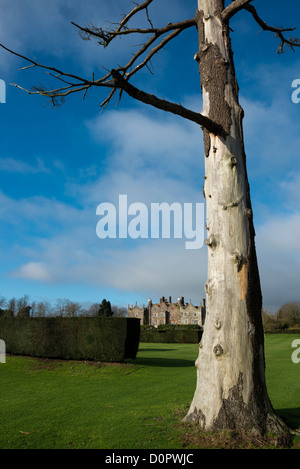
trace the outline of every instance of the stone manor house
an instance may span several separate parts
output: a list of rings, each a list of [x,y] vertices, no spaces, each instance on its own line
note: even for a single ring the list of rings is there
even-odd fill
[[[128,317],[135,318],[139,318],[141,322],[141,325],[151,325],[155,326],[167,324],[178,324],[185,325],[192,324],[202,326],[204,325],[206,311],[205,300],[204,298],[201,306],[194,306],[191,302],[187,303],[184,302],[184,297],[178,298],[177,303],[172,303],[170,296],[168,301],[165,297],[161,297],[159,303],[153,304],[150,298],[146,307],[144,306],[140,308],[137,304],[134,306],[128,306]]]

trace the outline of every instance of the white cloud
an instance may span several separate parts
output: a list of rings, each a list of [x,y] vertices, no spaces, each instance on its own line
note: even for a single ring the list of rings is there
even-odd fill
[[[66,176],[66,193],[70,198],[68,203],[42,196],[15,199],[0,191],[0,209],[1,229],[9,231],[12,240],[8,254],[17,265],[14,269],[15,275],[28,280],[60,284],[75,282],[79,284],[109,285],[114,288],[132,291],[134,295],[141,290],[147,296],[158,297],[163,294],[196,298],[197,302],[201,300],[206,274],[206,250],[188,251],[184,249],[184,240],[149,240],[142,241],[99,240],[96,236],[96,205],[105,201],[117,203],[119,194],[128,194],[128,202],[203,202],[202,189],[204,172],[202,131],[195,125],[178,118],[138,106],[133,110],[106,111],[101,116],[86,123],[95,141],[100,143],[99,152],[108,144],[109,153],[103,167],[92,166],[79,170],[76,183],[68,178],[67,160],[58,155],[57,160],[52,162],[53,168]],[[298,126],[300,105],[292,105],[290,97],[292,80],[299,77],[294,72],[299,69],[299,63],[285,68],[276,64],[249,67],[248,62],[245,71],[249,85],[242,102],[246,112],[245,121],[246,150],[255,200],[260,199],[259,211],[264,215],[256,228],[258,253],[265,303],[277,307],[298,292],[299,264],[299,212],[300,162],[299,155],[300,141]],[[1,0],[0,41],[11,48],[42,60],[52,61],[51,65],[67,64],[88,73],[93,69],[100,71],[102,65],[109,67],[124,61],[134,49],[128,49],[128,41],[117,40],[105,51],[93,42],[83,42],[70,22],[74,21],[84,25],[90,22],[102,26],[107,19],[118,22],[122,13],[132,8],[131,1],[115,0],[109,2],[102,0],[53,0],[46,5],[39,0]],[[161,0],[151,5],[150,12],[155,25],[161,26],[168,22],[191,17],[194,13],[188,2],[174,0],[170,9],[170,0]],[[41,158],[30,164],[22,160],[1,156],[0,171],[30,174],[48,171]],[[13,56],[0,50],[0,63],[2,71],[10,72],[16,68]],[[185,97],[184,106],[201,109],[201,97]],[[269,206],[270,186],[281,196],[280,206]],[[168,69],[168,54],[161,59],[160,73]],[[154,88],[160,80],[154,77]],[[1,257],[5,249],[1,248]]]
[[[67,227],[73,226],[77,223],[82,223],[86,213],[72,206],[54,199],[48,198],[44,196],[36,196],[25,198],[15,199],[6,195],[0,191],[0,219],[2,219],[2,223],[17,225],[21,226],[29,222],[32,227],[40,227],[41,230],[47,226],[51,234],[52,231],[51,227],[55,228],[59,225]]]
[[[117,195],[124,193],[129,195],[133,201],[147,202],[160,201],[183,201],[203,200],[202,193],[202,181],[204,176],[203,143],[201,132],[197,126],[183,120],[152,111],[144,112],[137,110],[126,111],[121,110],[107,112],[100,117],[87,122],[86,124],[90,130],[92,136],[96,141],[109,143],[111,149],[106,161],[106,175],[94,181],[90,188],[89,195],[93,201],[103,202],[102,195],[108,195],[114,202]]]
[[[36,237],[35,242],[19,247],[20,265],[14,272],[21,278],[61,284],[73,283],[94,285],[98,287],[105,285],[114,289],[132,292],[133,298],[140,293],[146,297],[157,298],[163,294],[167,296],[184,296],[197,304],[202,299],[207,267],[205,247],[197,251],[184,250],[184,240],[137,240],[99,240],[96,236],[96,206],[103,201],[117,204],[119,194],[128,194],[128,203],[141,202],[148,204],[152,202],[203,202],[202,191],[204,171],[202,134],[198,127],[186,121],[151,110],[142,110],[138,107],[133,110],[106,111],[100,117],[85,122],[94,141],[100,143],[99,154],[107,144],[110,150],[102,168],[92,167],[79,171],[78,180],[67,180],[67,196],[72,197],[77,207],[44,197],[33,197],[17,201],[0,193],[0,217],[10,223],[29,223],[44,230],[43,235]],[[265,307],[275,310],[286,301],[293,299],[298,291],[300,221],[298,211],[300,172],[296,156],[300,142],[294,119],[295,108],[291,109],[281,95],[274,95],[268,103],[247,98],[243,102],[246,112],[246,126],[248,162],[257,193],[267,195],[269,181],[276,181],[276,190],[281,198],[280,206],[267,207],[265,197],[261,198],[260,212],[265,214],[256,228],[257,236],[256,240]],[[61,162],[57,161],[56,166],[67,173]],[[22,163],[11,161],[11,171],[13,164]],[[277,178],[280,171],[280,183]]]
[[[75,231],[71,233],[69,237],[65,234],[43,242],[40,250],[31,253],[31,257],[42,259],[41,261],[31,261],[23,264],[9,275],[28,280],[59,284],[79,284],[100,287],[112,288],[118,291],[131,292],[134,301],[134,295],[143,294],[155,298],[162,292],[173,297],[184,296],[191,299],[194,303],[200,302],[204,294],[204,285],[206,278],[207,259],[205,247],[195,251],[188,251],[184,249],[184,239],[180,240],[141,240],[134,242],[127,240],[121,243],[120,240],[94,240],[82,230],[82,237]]]
[[[275,175],[277,178],[279,170],[289,172],[291,167],[299,168],[300,144],[300,136],[295,121],[295,115],[290,110],[290,102],[285,98],[275,98],[270,105],[260,102],[247,99],[242,99],[242,103],[245,110],[245,126],[246,148],[248,156],[248,165],[254,178],[258,176],[265,177],[265,179],[271,178]]]
[[[49,272],[45,264],[38,262],[30,262],[26,264],[19,267],[15,272],[11,273],[11,276],[24,279],[31,280],[49,283],[52,279],[51,275]]]
[[[293,104],[291,98],[293,90],[291,86],[294,79],[298,77],[300,64],[299,60],[288,66],[283,60],[283,63],[274,61],[269,64],[258,64],[253,67],[246,66],[243,79],[246,83],[241,92],[241,103],[245,111],[244,127],[245,131],[246,151],[248,155],[248,165],[255,176],[264,175],[268,177],[274,174],[278,177],[278,171],[290,172],[290,168],[297,170],[300,166],[299,152],[300,144],[300,138],[298,128],[300,105]]]
[[[180,240],[99,240],[96,236],[96,206],[103,201],[117,204],[119,194],[128,194],[128,204],[135,202],[198,202],[203,201],[201,176],[203,155],[201,135],[197,128],[184,122],[180,126],[176,119],[158,119],[156,115],[135,111],[117,113],[111,111],[102,116],[102,120],[96,119],[87,123],[94,138],[112,142],[110,154],[102,174],[95,177],[93,169],[88,180],[83,183],[68,182],[68,192],[82,209],[43,197],[36,197],[15,201],[1,194],[2,218],[39,224],[50,235],[37,238],[32,246],[26,245],[18,250],[22,260],[13,275],[29,280],[60,284],[84,284],[98,287],[105,286],[120,291],[132,292],[132,298],[139,295],[156,298],[162,294],[190,298],[195,303],[199,303],[203,295],[207,269],[206,248],[195,251],[184,250],[184,239]],[[292,298],[296,291],[299,271],[299,248],[298,244],[300,223],[299,215],[295,212],[284,215],[278,211],[269,214],[260,225],[256,227],[257,235],[256,239],[265,307],[276,310],[280,305]],[[280,185],[285,192],[287,202],[299,194],[298,174],[290,175]]]
[[[99,132],[112,142],[112,151],[102,174],[95,178],[94,169],[90,173],[90,180],[85,173],[84,183],[69,181],[67,185],[68,193],[81,209],[77,209],[71,205],[43,197],[24,198],[18,201],[1,194],[2,219],[24,225],[30,223],[32,233],[35,227],[42,231],[33,241],[23,238],[24,246],[19,246],[20,266],[14,270],[14,275],[21,278],[61,284],[73,282],[98,286],[106,285],[116,290],[131,291],[134,296],[141,292],[155,298],[161,290],[174,297],[184,296],[196,302],[201,302],[206,273],[205,248],[195,251],[185,250],[185,238],[178,240],[130,240],[100,240],[96,235],[96,206],[103,201],[117,204],[119,194],[128,194],[128,203],[141,202],[150,207],[150,202],[185,202],[196,203],[203,202],[201,169],[203,168],[202,153],[203,142],[201,133],[197,127],[183,121],[179,126],[177,119],[142,113],[137,111],[119,113],[112,111],[87,124],[96,140]]]
[[[300,205],[300,172],[296,172],[288,173],[286,179],[280,183],[280,187],[285,197],[286,203],[286,210],[299,209]]]
[[[156,167],[156,165],[174,165],[168,170],[181,172],[183,164],[192,163],[197,153],[202,154],[203,139],[199,127],[178,117],[174,117],[168,114],[143,108],[140,110],[126,110],[108,111],[96,118],[86,123],[96,141],[102,142],[105,140],[111,143],[114,150],[114,163],[118,163],[122,167],[131,168],[131,164],[134,163],[134,169],[142,168],[146,165]],[[180,164],[179,169],[176,167]]]
[[[272,218],[268,219],[264,225],[257,228],[257,234],[256,241],[263,293],[265,308],[277,311],[280,305],[290,301],[299,301],[300,296],[299,289],[300,255],[300,213],[294,213],[287,215],[275,214]]]
[[[90,60],[93,54],[95,58],[96,47],[87,47],[80,38],[75,27],[71,25],[71,21],[82,21],[87,22],[92,19],[101,23],[108,16],[109,8],[107,2],[101,2],[100,4],[94,0],[83,3],[78,1],[66,0],[53,0],[46,5],[38,0],[14,0],[14,2],[1,2],[1,9],[2,13],[0,23],[0,41],[9,48],[15,50],[23,55],[34,49],[36,54],[46,51],[50,54],[61,58],[66,54],[80,54],[83,61],[86,53]],[[12,56],[0,54],[1,61],[11,61]]]
[[[204,247],[196,251],[185,251],[183,240],[152,240],[147,243],[140,244],[133,250],[112,252],[112,257],[105,265],[105,276],[113,287],[135,292],[145,292],[145,297],[158,297],[160,292],[167,296],[171,295],[174,299],[180,296],[184,296],[191,299],[195,302],[200,302],[204,294],[204,284],[206,280],[206,271],[207,267],[206,250]]]

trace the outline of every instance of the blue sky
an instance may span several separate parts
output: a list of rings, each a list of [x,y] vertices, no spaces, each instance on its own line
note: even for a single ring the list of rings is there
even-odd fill
[[[125,95],[118,107],[113,104],[100,114],[99,105],[105,96],[102,90],[90,91],[83,102],[82,95],[73,95],[59,108],[51,109],[44,97],[28,95],[9,83],[17,83],[25,87],[49,82],[49,76],[39,69],[19,70],[26,62],[0,50],[0,78],[6,82],[6,103],[0,103],[1,131],[0,158],[0,294],[7,298],[29,295],[32,301],[66,299],[81,302],[98,302],[105,298],[120,306],[146,303],[149,297],[156,301],[162,296],[183,297],[197,305],[203,300],[206,277],[206,249],[185,250],[185,239],[99,239],[96,235],[96,207],[105,201],[117,204],[119,194],[128,194],[128,203],[139,202],[149,207],[152,202],[201,203],[204,172],[202,131],[194,124],[137,103]],[[233,48],[241,102],[245,111],[244,132],[256,232],[256,240],[265,309],[276,311],[284,302],[300,300],[300,158],[299,105],[291,101],[293,79],[300,79],[300,49],[276,55],[278,42],[271,33],[262,32],[247,12],[241,12],[231,22]],[[83,41],[71,23],[103,25],[106,20],[118,21],[121,13],[128,12],[133,5],[127,0],[50,0],[0,0],[0,42],[24,55],[36,58],[40,62],[84,76],[102,76],[105,70],[128,61],[140,39],[117,41],[104,51],[94,41]],[[197,48],[197,31],[187,30],[152,61],[154,75],[144,70],[133,83],[157,95],[201,111],[201,97],[197,65],[193,58]],[[300,37],[300,6],[298,0],[279,2],[257,0],[253,3],[267,24],[286,27],[296,26]],[[169,22],[191,18],[195,13],[197,1],[174,0],[170,10],[170,0],[155,0],[149,11],[155,25],[162,26]]]

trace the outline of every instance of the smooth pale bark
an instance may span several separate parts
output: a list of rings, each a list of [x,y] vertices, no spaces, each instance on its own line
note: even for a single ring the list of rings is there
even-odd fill
[[[196,363],[197,371],[197,387],[186,420],[195,421],[205,430],[242,429],[261,434],[270,431],[278,433],[288,431],[274,413],[268,397],[265,381],[264,338],[261,315],[262,301],[259,276],[255,251],[253,223],[243,139],[242,124],[243,112],[238,99],[238,88],[235,75],[228,25],[222,22],[221,13],[224,8],[224,0],[198,0],[197,24],[199,36],[199,51],[195,57],[199,64],[203,102],[203,114],[222,126],[227,134],[226,138],[217,136],[204,129],[205,159],[205,176],[204,191],[207,207],[208,278],[206,285],[206,299],[207,309],[205,326]]]

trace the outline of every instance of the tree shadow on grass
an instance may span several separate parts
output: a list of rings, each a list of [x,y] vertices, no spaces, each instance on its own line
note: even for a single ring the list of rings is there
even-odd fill
[[[290,428],[294,430],[298,429],[299,431],[300,427],[300,407],[296,408],[278,409],[275,409],[276,413],[283,419]]]
[[[155,353],[156,352],[164,352],[175,351],[178,349],[172,348],[167,348],[169,349],[163,348],[148,348],[140,347],[139,350],[139,352],[142,352],[147,351]]]
[[[145,358],[147,357],[139,358],[137,357],[134,361],[133,363],[137,365],[151,366],[162,367],[169,367],[167,368],[174,367],[194,367],[195,365],[195,361],[193,360],[180,359],[164,358],[159,357],[157,358],[153,357]]]

